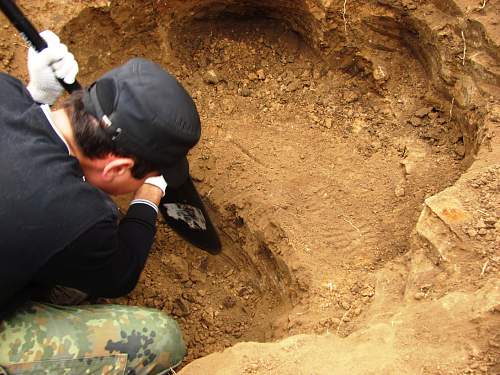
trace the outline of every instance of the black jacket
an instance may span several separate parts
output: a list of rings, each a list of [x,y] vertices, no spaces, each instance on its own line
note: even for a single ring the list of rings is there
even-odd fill
[[[135,286],[148,254],[155,232],[156,211],[145,205],[136,205],[135,210],[130,210],[123,224],[118,225],[116,207],[107,195],[85,182],[77,159],[69,155],[67,148],[51,126],[39,105],[35,103],[20,81],[0,72],[0,320],[2,310],[6,310],[28,285],[34,282],[72,286],[94,295],[115,296],[125,293]]]

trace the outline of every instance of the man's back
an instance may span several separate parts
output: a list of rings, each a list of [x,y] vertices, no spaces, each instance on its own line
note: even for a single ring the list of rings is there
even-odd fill
[[[24,287],[28,284],[37,270],[45,264],[47,260],[100,220],[110,214],[110,207],[104,194],[84,182],[82,172],[76,159],[69,155],[67,147],[51,125],[41,107],[35,103],[18,80],[7,75],[0,73],[0,179],[2,186],[0,193],[0,286],[0,311],[4,310],[9,300]]]

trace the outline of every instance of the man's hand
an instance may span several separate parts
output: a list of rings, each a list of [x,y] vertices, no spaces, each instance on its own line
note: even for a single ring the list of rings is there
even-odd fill
[[[28,52],[28,68],[30,79],[27,88],[35,102],[52,105],[61,93],[63,89],[57,79],[62,79],[66,84],[71,84],[75,81],[78,70],[78,65],[73,55],[68,50],[66,46],[62,44],[56,34],[48,30],[41,32],[40,35],[47,43],[48,47],[38,53],[34,49],[30,48]]]
[[[161,176],[150,177],[145,180],[145,184],[147,184],[155,186],[160,189],[162,193],[162,198],[165,194],[165,190],[167,186],[167,184],[164,178],[160,175]]]
[[[131,204],[136,203],[143,203],[149,205],[153,208],[158,212],[157,208],[163,195],[162,191],[157,187],[148,183],[144,183],[135,193]]]
[[[131,204],[139,203],[146,204],[150,206],[158,213],[158,206],[162,197],[165,195],[165,191],[167,184],[163,177],[161,175],[159,176],[151,177],[147,178],[142,186],[136,191]]]

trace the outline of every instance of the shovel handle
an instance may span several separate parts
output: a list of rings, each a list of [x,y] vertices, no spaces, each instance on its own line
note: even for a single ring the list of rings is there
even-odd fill
[[[47,48],[47,42],[41,37],[36,29],[12,0],[0,0],[0,8],[2,11],[31,47],[33,47],[38,53],[44,49]],[[71,84],[67,84],[62,79],[58,79],[59,82],[68,93],[70,93],[76,90],[81,89],[81,85],[75,80],[75,82]]]

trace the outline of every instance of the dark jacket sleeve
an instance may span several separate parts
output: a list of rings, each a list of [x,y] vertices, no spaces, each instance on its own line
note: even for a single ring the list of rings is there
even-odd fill
[[[130,206],[126,216],[117,224],[111,217],[98,223],[83,234],[67,247],[49,260],[37,275],[34,281],[41,284],[66,286],[78,289],[94,297],[116,297],[125,295],[133,290],[143,269],[151,247],[156,230],[156,218],[157,214],[153,208],[143,204],[135,204]]]

